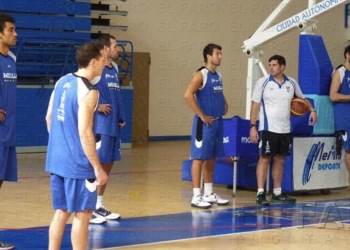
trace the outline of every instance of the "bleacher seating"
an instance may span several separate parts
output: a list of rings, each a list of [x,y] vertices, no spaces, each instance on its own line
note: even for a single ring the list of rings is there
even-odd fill
[[[76,48],[80,43],[78,42],[69,42],[60,40],[38,39],[31,38],[29,39],[22,39],[17,46],[12,49],[17,58],[17,64],[18,84],[44,84],[54,83],[59,78],[65,74],[76,71],[77,70],[77,66],[75,58]]]
[[[16,19],[16,27],[19,35],[28,38],[42,38],[59,39],[82,40],[86,40],[90,39],[91,23],[91,2],[84,2],[64,0],[52,0],[48,1],[36,0],[31,0],[29,1],[23,0],[21,1],[2,1],[0,5],[0,10],[10,14]]]
[[[0,5],[0,12],[5,12],[16,18],[16,28],[18,35],[18,39],[17,46],[10,50],[17,56],[17,72],[19,84],[53,84],[57,79],[63,75],[77,70],[77,66],[75,58],[76,48],[83,43],[92,39],[91,32],[93,21],[91,17],[91,1],[52,0],[48,1],[37,0],[2,1]],[[130,74],[130,82],[132,79],[132,62],[133,46],[130,41],[117,41],[122,49],[119,62],[121,79],[125,79],[127,74]],[[126,53],[125,47],[131,44],[131,53]]]
[[[52,0],[48,1],[36,0],[27,1],[24,0],[20,1],[2,1],[0,10],[8,13],[16,19],[16,30],[18,34],[17,46],[10,50],[17,56],[17,72],[19,84],[47,84],[52,83],[64,74],[75,71],[77,67],[75,60],[76,47],[86,41],[90,40],[91,24],[91,3],[87,2],[60,0]]]
[[[17,46],[11,49],[17,58],[17,62],[18,84],[51,84],[65,74],[76,71],[78,67],[75,59],[76,49],[80,44],[79,42],[69,41],[34,38],[28,39],[21,39]],[[127,78],[132,82],[133,56],[133,46],[132,42],[125,40],[118,40],[118,44],[121,49],[117,63],[119,67],[120,77],[121,82]],[[128,47],[129,52],[125,51]]]

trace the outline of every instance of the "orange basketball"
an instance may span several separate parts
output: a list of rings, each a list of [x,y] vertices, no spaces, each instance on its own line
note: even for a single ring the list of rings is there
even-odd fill
[[[298,97],[296,97],[292,99],[291,104],[291,115],[299,117],[305,115],[309,110],[309,106],[307,102],[303,99]]]

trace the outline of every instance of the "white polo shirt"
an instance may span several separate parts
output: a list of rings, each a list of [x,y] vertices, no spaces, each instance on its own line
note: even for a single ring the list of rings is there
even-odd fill
[[[284,76],[284,80],[282,84],[278,84],[271,75],[269,75],[259,79],[256,84],[253,92],[252,99],[255,103],[260,103],[259,120],[259,131],[265,130],[276,133],[291,133],[290,116],[290,110],[291,100],[296,96],[301,98],[305,98],[302,92],[298,83],[292,78]]]

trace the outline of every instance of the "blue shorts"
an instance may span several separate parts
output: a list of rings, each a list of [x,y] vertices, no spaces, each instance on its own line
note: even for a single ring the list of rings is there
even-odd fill
[[[99,144],[100,142],[100,146],[101,147],[97,148],[97,153],[99,157],[100,163],[107,164],[112,163],[115,161],[120,161],[121,159],[120,138],[120,136],[114,137],[109,136],[105,135],[96,135],[96,143]]]
[[[96,208],[97,196],[97,187],[95,179],[75,179],[62,177],[58,175],[51,174],[51,190],[53,206],[53,210],[62,210],[66,209],[70,213],[88,210],[93,210]]]
[[[196,115],[194,118],[191,141],[191,159],[209,160],[215,157],[220,157],[224,156],[223,139],[223,119],[221,118],[213,120],[213,124],[207,127],[205,123]]]
[[[349,151],[350,149],[350,131],[348,130],[341,130],[340,132],[340,136],[342,143],[343,146],[345,151]]]
[[[16,150],[15,146],[11,147],[0,147],[0,180],[7,181],[11,181],[15,182],[18,180],[17,175],[17,161]]]

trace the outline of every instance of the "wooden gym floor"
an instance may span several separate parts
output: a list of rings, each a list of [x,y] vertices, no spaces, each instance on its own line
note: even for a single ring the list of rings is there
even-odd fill
[[[316,192],[303,196],[297,196],[297,205],[274,205],[267,208],[255,207],[256,191],[237,190],[236,197],[232,197],[232,191],[225,186],[215,185],[214,191],[231,202],[228,206],[220,207],[214,206],[208,211],[191,208],[190,201],[192,194],[191,182],[181,181],[181,162],[189,158],[190,142],[185,141],[150,142],[128,149],[122,150],[122,162],[115,162],[105,194],[104,203],[109,209],[122,215],[122,219],[117,222],[110,222],[102,226],[91,226],[90,233],[89,249],[245,249],[297,249],[301,250],[350,249],[350,197],[349,188],[334,190],[328,196]],[[53,215],[50,190],[49,175],[44,171],[46,153],[32,153],[30,154],[18,154],[19,179],[17,183],[5,182],[0,192],[0,240],[9,241],[15,244],[17,249],[47,249],[47,228]],[[62,249],[70,249],[69,225]]]

